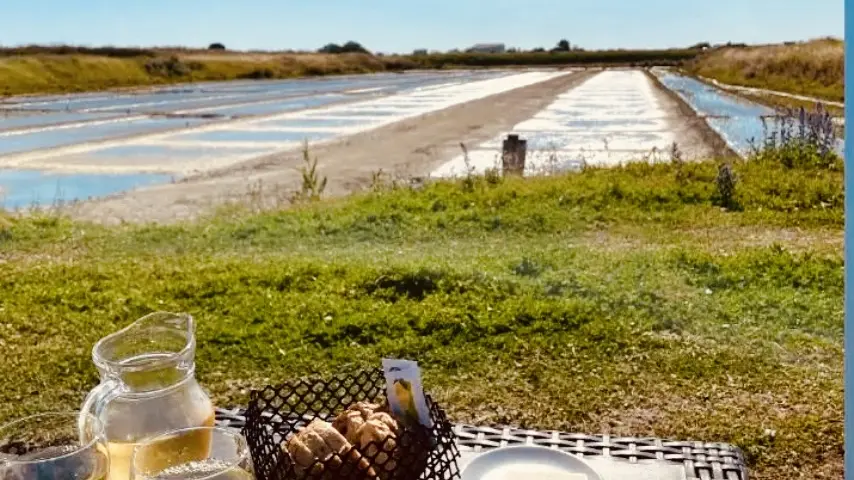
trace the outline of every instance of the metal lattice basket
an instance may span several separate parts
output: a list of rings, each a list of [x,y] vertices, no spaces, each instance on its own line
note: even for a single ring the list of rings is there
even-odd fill
[[[323,455],[307,462],[303,459],[295,458],[284,446],[291,438],[316,419],[327,421],[357,402],[373,402],[386,405],[385,387],[386,383],[382,369],[371,369],[336,375],[330,378],[313,377],[295,380],[251,392],[243,433],[248,441],[258,480],[330,479],[337,478],[383,480],[419,479],[424,480],[449,480],[459,478],[457,459],[459,455],[452,426],[441,408],[425,393],[432,423],[431,427],[400,425],[397,436],[350,446],[337,450],[333,447]]]

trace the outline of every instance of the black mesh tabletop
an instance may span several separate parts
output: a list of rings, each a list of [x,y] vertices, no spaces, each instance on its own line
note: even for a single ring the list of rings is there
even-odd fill
[[[602,474],[604,480],[749,480],[743,452],[736,447],[728,444],[691,441],[671,441],[654,438],[635,438],[530,430],[507,427],[491,427],[456,424],[454,430],[460,455],[459,463],[461,468],[474,457],[489,450],[501,447],[523,445],[543,446],[568,452],[583,458]],[[217,409],[217,425],[242,429],[245,423],[244,410],[240,408],[228,409]]]

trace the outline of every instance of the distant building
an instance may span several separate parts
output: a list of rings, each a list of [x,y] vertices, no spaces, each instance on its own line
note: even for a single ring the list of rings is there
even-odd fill
[[[485,44],[477,44],[469,48],[466,52],[475,53],[504,53],[506,50],[505,44],[501,43],[487,43]]]
[[[413,51],[413,55],[427,55],[428,52],[427,49],[417,49]]]

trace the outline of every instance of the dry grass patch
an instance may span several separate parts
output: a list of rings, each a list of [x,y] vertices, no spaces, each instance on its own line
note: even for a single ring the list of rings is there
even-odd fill
[[[0,57],[0,95],[73,92],[203,81],[223,81],[239,79],[281,79],[298,77],[378,72],[401,67],[394,61],[388,61],[366,54],[285,54],[249,53],[231,54],[198,52],[166,54],[160,53],[148,56],[142,55],[124,58],[79,54],[60,55],[52,54]]]
[[[834,101],[844,101],[844,46],[841,40],[834,39],[820,39],[811,41],[780,45],[773,45],[750,47],[727,47],[711,50],[689,63],[688,67],[692,72],[730,84],[769,89],[798,94],[814,96]]]

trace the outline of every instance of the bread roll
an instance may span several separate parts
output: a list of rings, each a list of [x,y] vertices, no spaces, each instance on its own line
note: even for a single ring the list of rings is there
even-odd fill
[[[371,479],[376,478],[376,474],[359,452],[352,448],[352,444],[330,424],[319,419],[315,419],[311,423],[295,434],[287,441],[284,447],[294,464],[295,471],[301,478],[309,474],[313,475],[324,473],[323,477],[336,478],[336,470],[348,463],[355,471],[364,473],[366,478]]]

